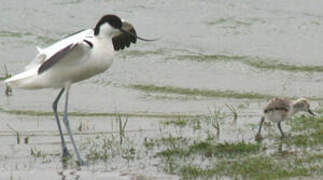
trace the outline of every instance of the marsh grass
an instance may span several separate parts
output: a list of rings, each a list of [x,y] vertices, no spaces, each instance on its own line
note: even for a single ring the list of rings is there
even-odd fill
[[[297,146],[301,146],[305,147],[310,146],[314,146],[318,145],[323,144],[323,117],[300,116],[299,116],[293,119],[291,123],[290,121],[292,131],[298,133],[290,138],[290,142],[295,145]]]
[[[126,133],[125,135],[126,130],[126,126],[128,122],[128,116],[125,115],[124,117],[122,114],[117,114],[116,119],[117,125],[118,123],[119,131],[119,136],[120,144],[122,144],[124,140],[125,137],[126,139]]]
[[[106,162],[110,159],[117,157],[120,157],[124,159],[129,163],[129,161],[134,159],[136,155],[136,149],[133,142],[126,135],[126,128],[128,121],[128,116],[123,114],[117,113],[115,120],[111,121],[111,131],[114,132],[109,135],[96,136],[94,141],[89,138],[83,145],[88,152],[86,156],[87,160],[91,162],[102,161]],[[115,133],[119,134],[116,137]],[[119,130],[116,132],[114,130]]]
[[[16,143],[19,144],[20,144],[21,140],[21,133],[13,128],[8,124],[7,123],[7,127],[16,135]]]
[[[5,113],[18,115],[31,116],[53,116],[53,112],[51,111],[41,111],[25,110],[11,109],[13,110],[6,109],[2,107],[0,107],[0,112],[4,112]],[[127,116],[128,118],[132,117],[147,118],[156,118],[171,119],[178,118],[179,114],[168,114],[148,113],[122,113],[123,116]],[[120,115],[120,113],[116,113],[98,112],[91,113],[81,112],[69,112],[69,116],[82,117],[116,117]],[[196,115],[184,114],[180,114],[181,117],[186,118],[190,118],[198,116]],[[62,112],[58,112],[59,116],[64,114]]]
[[[168,126],[168,125],[172,125],[181,127],[185,127],[186,126],[188,122],[181,116],[180,115],[176,118],[178,119],[172,120],[167,120],[161,121],[161,124]]]
[[[221,126],[224,122],[224,118],[225,120],[228,116],[229,115],[225,113],[220,110],[216,109],[213,110],[209,109],[209,113],[207,115],[203,115],[189,116],[191,117],[179,115],[176,119],[170,119],[162,121],[161,120],[161,124],[164,126],[172,126],[176,127],[189,129],[194,131],[198,131],[204,128],[209,129],[205,131],[200,131],[205,133],[208,135],[215,130],[215,135],[219,137],[220,133]]]
[[[169,86],[160,86],[152,84],[132,84],[127,86],[129,88],[148,93],[157,93],[172,94],[188,96],[198,96],[207,97],[220,98],[241,99],[250,99],[248,100],[257,99],[271,99],[275,97],[276,97],[276,95],[266,94],[257,93],[253,92],[241,92],[230,90],[218,90],[204,89],[192,88],[188,88]],[[310,100],[322,100],[323,98],[319,97],[306,97]],[[293,99],[297,99],[297,97],[285,97],[288,98]]]
[[[29,32],[21,32],[5,31],[0,31],[0,37],[13,37],[20,38],[24,36],[29,36],[33,34]]]
[[[311,167],[311,169],[307,168],[307,164],[297,163],[298,159],[283,159],[279,160],[268,156],[251,156],[246,158],[236,159],[229,159],[231,160],[224,159],[216,161],[211,167],[207,168],[201,168],[195,165],[186,165],[181,167],[179,171],[183,178],[184,179],[190,179],[200,177],[213,177],[214,175],[231,177],[235,179],[279,179],[291,177],[297,177],[310,176],[313,170],[317,172],[320,170],[320,166]]]
[[[207,157],[232,157],[245,155],[245,154],[258,152],[260,150],[260,146],[259,144],[247,143],[243,141],[235,143],[223,142],[225,143],[216,143],[208,141],[195,141],[194,143],[188,146],[181,146],[169,147],[165,150],[157,153],[156,155],[159,156],[169,157],[170,156],[179,156],[183,157],[188,156],[193,156],[197,154]]]
[[[238,114],[237,109],[233,106],[229,104],[225,104],[226,106],[231,112],[232,113],[234,122],[236,122],[236,121],[238,118]]]
[[[292,72],[323,72],[323,66],[308,66],[310,65],[304,66],[294,65],[281,63],[272,59],[265,59],[257,57],[245,56],[224,55],[218,54],[208,54],[196,53],[198,54],[184,55],[177,55],[175,58],[178,60],[189,60],[193,61],[214,62],[218,61],[227,62],[239,62],[254,68],[266,70],[276,70]]]
[[[114,144],[113,143],[113,137],[102,137],[99,136],[95,137],[94,141],[90,142],[87,143],[88,149],[89,147],[88,154],[86,154],[86,159],[89,161],[96,161],[98,160],[107,161],[110,156],[110,151],[113,151]]]
[[[157,150],[155,157],[161,159],[163,163],[162,166],[165,172],[178,174],[183,178],[192,179],[206,177],[211,177],[214,175],[209,170],[204,168],[213,164],[218,159],[227,158],[234,159],[258,153],[261,151],[261,144],[242,141],[234,142],[217,142],[217,137],[220,132],[221,126],[229,116],[227,114],[218,109],[213,110],[209,110],[209,114],[206,116],[198,116],[191,118],[180,118],[173,120],[162,121],[161,123],[165,126],[174,126],[182,128],[187,132],[191,131],[194,132],[193,136],[184,136],[180,134],[171,135],[173,134],[170,132],[162,132],[165,133],[169,133],[167,137],[151,139],[153,138],[145,139],[145,147],[152,149]],[[187,162],[197,162],[205,162],[196,168],[191,168],[187,166]],[[191,171],[190,173],[186,171]]]
[[[303,116],[297,116],[291,120],[290,125],[291,123],[291,130],[294,131],[304,131],[316,129],[320,129],[320,128],[323,124],[323,117],[319,117],[307,116],[301,115]]]
[[[243,99],[269,99],[275,97],[272,95],[255,93],[253,92],[239,92],[228,90],[223,91],[217,90],[199,89],[195,88],[193,89],[189,88],[185,88],[169,86],[144,85],[142,84],[132,84],[134,85],[129,85],[128,87],[133,89],[138,90],[145,92],[152,93],[156,92],[163,93],[167,93],[183,95],[192,96],[216,97],[226,98]]]
[[[101,136],[96,136],[94,140],[93,139],[89,139],[81,146],[85,147],[85,151],[87,152],[86,157],[87,161],[93,163],[97,162],[98,161],[108,162],[108,160],[112,160],[111,159],[120,157],[128,162],[135,159],[136,155],[136,149],[133,142],[128,141],[121,144],[120,143],[119,139],[112,135],[105,136],[103,135]]]
[[[89,130],[89,128],[88,121],[80,121],[79,124],[78,128],[76,129],[81,132],[84,131]]]
[[[134,136],[127,134],[127,125],[131,120],[130,116],[123,114],[116,115],[111,121],[111,134],[98,135],[87,139],[81,145],[82,149],[89,164],[105,163],[106,166],[110,166],[112,162],[118,161],[118,166],[134,163],[136,166],[138,162],[146,165],[151,161],[158,161],[153,165],[169,174],[174,174],[178,175],[180,179],[213,179],[217,178],[242,179],[286,179],[295,177],[322,176],[323,168],[323,155],[320,149],[322,146],[322,127],[323,117],[298,116],[290,122],[290,127],[291,136],[283,140],[276,138],[268,137],[269,141],[259,143],[247,138],[243,138],[233,141],[227,141],[217,138],[217,126],[223,129],[227,124],[231,125],[232,117],[230,113],[226,113],[219,109],[209,110],[209,114],[205,115],[191,116],[185,116],[177,115],[170,118],[167,117],[160,121],[160,131],[156,130],[153,136],[142,135],[138,138],[143,141],[136,141]],[[37,149],[33,149],[33,157],[42,157],[42,152],[38,152]],[[238,133],[237,128],[231,126],[234,133]],[[180,132],[175,130],[180,128]],[[318,147],[315,149],[310,147]],[[221,134],[226,131],[221,131]]]
[[[4,63],[4,77],[2,78],[0,78],[0,80],[4,80],[11,77],[12,76],[8,71],[7,67]],[[12,94],[12,88],[11,87],[6,85],[5,95],[7,96],[11,96]]]
[[[291,136],[286,139],[268,137],[275,142],[267,143],[248,142],[243,140],[231,142],[218,142],[216,138],[201,136],[201,134],[208,134],[212,122],[209,118],[213,118],[223,123],[228,119],[227,115],[219,110],[215,110],[208,118],[202,116],[195,117],[194,121],[198,121],[201,127],[194,131],[201,131],[195,135],[190,137],[182,136],[172,136],[170,141],[174,142],[170,144],[166,143],[158,143],[161,139],[149,139],[147,146],[151,147],[159,144],[159,150],[156,154],[156,158],[162,159],[162,166],[165,172],[179,175],[183,179],[210,179],[227,177],[235,179],[281,179],[294,177],[313,176],[322,176],[323,168],[323,154],[319,151],[307,152],[309,147],[318,146],[319,150],[323,143],[322,130],[323,117],[300,116],[293,119],[290,125]],[[192,123],[192,119],[182,118],[181,123],[169,122],[165,125],[174,126],[179,126],[187,130],[193,128]],[[184,144],[181,140],[179,139],[186,139]],[[185,124],[185,126],[180,125]]]
[[[205,116],[204,118],[206,122],[206,126],[210,126],[214,128],[216,131],[216,135],[218,136],[220,135],[221,125],[221,124],[225,123],[223,122],[226,117],[227,119],[227,114],[222,112],[218,109],[213,109],[215,110],[209,110],[209,112],[210,116]]]
[[[30,136],[26,136],[24,139],[24,144],[29,144],[29,140]]]
[[[36,158],[42,158],[46,156],[42,151],[37,149],[38,148],[31,148],[30,151],[31,156],[35,157]]]

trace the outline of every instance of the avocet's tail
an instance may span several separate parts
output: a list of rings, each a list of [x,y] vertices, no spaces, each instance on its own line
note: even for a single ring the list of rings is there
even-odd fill
[[[36,88],[31,85],[34,83],[31,83],[37,74],[37,70],[36,68],[32,68],[30,69],[25,71],[5,80],[5,84],[13,88],[34,89],[32,88]]]

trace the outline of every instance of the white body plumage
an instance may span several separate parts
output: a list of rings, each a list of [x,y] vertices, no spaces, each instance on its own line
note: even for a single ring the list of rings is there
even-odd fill
[[[25,67],[25,71],[10,78],[5,81],[9,86],[17,88],[29,89],[52,88],[61,88],[65,87],[67,83],[71,84],[91,77],[108,69],[111,65],[113,61],[114,51],[111,41],[111,37],[100,38],[100,36],[94,36],[92,28],[77,33],[65,39],[61,40],[46,48],[42,49],[38,48],[39,52],[31,63]],[[76,46],[53,66],[43,73],[39,73],[38,71],[41,65],[64,48],[72,44]],[[86,41],[94,44],[92,48]]]

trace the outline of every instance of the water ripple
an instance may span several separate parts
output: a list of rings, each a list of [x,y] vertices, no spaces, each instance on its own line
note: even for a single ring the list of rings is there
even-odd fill
[[[151,84],[132,84],[127,87],[130,88],[148,93],[166,93],[183,95],[192,96],[217,97],[220,98],[245,99],[270,99],[277,96],[269,94],[264,94],[253,92],[240,92],[232,90],[218,90],[204,89],[190,88],[186,88],[170,86],[159,86]],[[308,97],[308,99],[313,100],[323,100],[323,98],[319,97]],[[295,99],[298,97],[286,97],[289,98]]]
[[[185,49],[178,49],[161,48],[154,50],[132,50],[126,51],[119,56],[124,57],[136,57],[151,56],[149,55],[156,56],[162,56],[161,58],[168,60],[179,60],[183,61],[188,60],[188,61],[209,62],[224,62],[233,63],[231,62],[241,63],[254,68],[265,70],[275,70],[293,72],[323,72],[323,66],[313,65],[296,65],[292,64],[282,63],[278,60],[274,60],[274,59],[255,56],[237,55],[215,54],[208,54],[197,52],[193,50]]]
[[[217,54],[198,54],[192,55],[178,55],[174,57],[171,59],[184,60],[199,61],[203,62],[214,61],[235,62],[239,62],[252,67],[255,68],[267,70],[276,70],[294,72],[323,72],[323,66],[307,65],[299,65],[285,64],[275,60],[265,58],[248,56],[225,55]]]
[[[36,44],[40,44],[44,45],[53,43],[57,40],[47,36],[43,35],[37,35],[33,33],[29,32],[10,31],[9,31],[0,31],[0,38],[15,38],[24,39],[18,43],[22,43],[27,44],[33,43]],[[33,39],[35,40],[30,40],[30,38]]]

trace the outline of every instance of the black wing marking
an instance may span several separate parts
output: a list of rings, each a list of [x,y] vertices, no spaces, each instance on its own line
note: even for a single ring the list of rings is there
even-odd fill
[[[122,32],[120,34],[112,38],[113,46],[114,46],[114,50],[117,51],[121,49],[121,50],[125,48],[125,47],[129,47],[131,43],[136,43],[137,38],[129,34]],[[123,22],[122,28],[126,30],[135,35],[136,35],[136,32],[133,26],[130,24],[126,22]]]
[[[82,40],[91,48],[93,48],[93,43],[87,40]]]
[[[44,72],[54,65],[58,62],[73,49],[78,45],[76,44],[71,44],[67,46],[59,51],[48,59],[40,66],[38,70],[38,74],[40,74]]]
[[[288,112],[290,108],[290,100],[287,99],[275,98],[271,100],[270,100],[268,104],[266,105],[264,109],[264,113],[266,113],[277,110],[281,111],[285,111]]]

